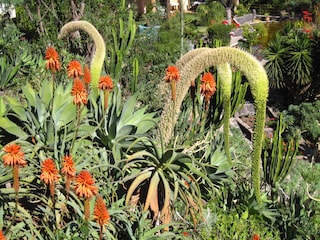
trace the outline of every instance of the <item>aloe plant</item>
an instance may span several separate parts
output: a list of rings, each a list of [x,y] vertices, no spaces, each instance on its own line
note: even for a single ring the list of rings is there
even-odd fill
[[[181,79],[177,86],[177,98],[174,104],[169,98],[165,105],[160,122],[160,128],[164,138],[164,142],[168,143],[172,136],[173,130],[180,112],[180,106],[188,91],[191,80],[195,79],[202,72],[212,66],[217,66],[226,63],[228,63],[242,71],[247,78],[254,99],[256,118],[254,132],[253,154],[252,165],[252,179],[257,201],[261,204],[260,187],[260,159],[261,155],[265,121],[266,115],[266,105],[269,89],[268,82],[268,78],[264,68],[257,59],[247,52],[231,47],[219,47],[214,49],[209,49],[209,48],[190,60],[181,70]]]
[[[48,149],[52,149],[56,154],[64,149],[73,138],[74,136],[74,121],[76,114],[76,107],[73,103],[73,98],[70,93],[72,85],[71,81],[65,88],[62,84],[58,84],[53,95],[52,86],[49,81],[45,80],[38,92],[28,83],[21,89],[26,99],[25,103],[19,101],[15,98],[8,96],[0,100],[1,117],[0,115],[0,127],[6,132],[13,135],[17,138],[34,142],[38,147],[42,147]],[[93,130],[93,127],[83,124],[79,128],[79,136],[90,134]],[[82,118],[86,115],[87,111],[85,109],[82,113]]]

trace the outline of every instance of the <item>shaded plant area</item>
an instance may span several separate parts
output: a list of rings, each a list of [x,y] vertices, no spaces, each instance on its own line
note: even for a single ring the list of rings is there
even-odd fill
[[[319,104],[310,100],[318,94],[315,69],[301,73],[293,62],[286,66],[269,66],[265,69],[255,57],[245,50],[228,47],[229,33],[235,26],[223,24],[226,1],[211,1],[198,7],[197,12],[183,14],[184,33],[181,37],[181,15],[177,11],[166,20],[163,6],[156,5],[157,13],[152,13],[152,6],[148,5],[146,14],[139,13],[133,1],[118,0],[104,1],[92,0],[83,2],[41,1],[15,1],[18,18],[14,19],[2,17],[0,23],[0,239],[195,239],[317,239],[320,234],[320,205],[319,166],[317,161],[298,161],[299,141],[302,136],[315,150],[319,145]],[[279,84],[283,87],[288,86],[278,73],[269,74],[273,67],[281,69],[290,83],[290,90],[304,88],[307,94],[299,94],[299,104],[292,105],[269,123],[264,119],[270,78],[272,88]],[[285,60],[296,60],[297,53],[304,57],[300,68],[316,64],[318,34],[309,39],[305,31],[295,25],[300,30],[288,28],[288,36],[283,36],[286,45],[269,43],[269,53],[273,44],[288,51],[289,42],[300,50],[290,48],[291,58],[286,55]],[[254,140],[247,140],[233,119],[250,93],[256,113],[252,118]],[[237,12],[246,12],[254,1],[243,1]],[[141,30],[138,24],[147,23],[151,28],[155,23],[160,27]],[[268,136],[264,131],[266,124],[269,128]],[[209,37],[204,48],[204,36]]]

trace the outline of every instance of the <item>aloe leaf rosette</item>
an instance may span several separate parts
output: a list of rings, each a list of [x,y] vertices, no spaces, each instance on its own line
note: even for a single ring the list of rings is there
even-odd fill
[[[177,84],[176,89],[176,100],[174,104],[169,97],[164,106],[160,123],[160,127],[164,141],[167,144],[171,139],[174,127],[179,115],[182,102],[188,92],[190,84],[190,81],[194,79],[208,68],[214,66],[223,66],[223,64],[228,63],[232,66],[240,70],[247,78],[254,100],[256,117],[254,131],[252,173],[253,185],[257,201],[261,203],[260,188],[260,162],[266,114],[266,106],[269,90],[269,84],[267,75],[265,69],[257,59],[252,55],[240,49],[229,47],[219,47],[211,49],[209,48],[203,48],[206,50],[192,50],[198,52],[198,54],[188,53],[191,57],[186,64],[181,64],[182,68],[180,70],[180,80]]]

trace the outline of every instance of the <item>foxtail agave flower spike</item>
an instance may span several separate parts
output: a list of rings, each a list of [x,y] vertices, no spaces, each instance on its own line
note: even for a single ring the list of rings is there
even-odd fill
[[[219,76],[222,90],[223,106],[224,112],[223,123],[224,137],[224,141],[225,151],[229,162],[232,163],[231,155],[230,155],[229,134],[230,121],[231,109],[231,99],[232,77],[232,73],[230,65],[228,63],[224,63],[217,66],[218,78]]]
[[[95,52],[90,64],[91,80],[92,88],[97,95],[98,91],[98,84],[106,53],[106,50],[105,43],[101,35],[94,26],[90,23],[86,21],[80,20],[82,21],[74,21],[67,23],[62,27],[58,36],[59,40],[65,37],[72,32],[80,30],[82,30],[88,33],[88,34],[93,40],[95,44],[96,48]]]
[[[266,115],[266,104],[269,91],[269,87],[268,78],[264,68],[256,58],[250,54],[242,50],[230,47],[220,47],[212,49],[208,49],[199,53],[199,54],[191,59],[180,71],[181,72],[180,81],[177,85],[175,108],[172,102],[169,98],[165,104],[160,122],[160,129],[163,135],[165,144],[169,142],[173,132],[173,127],[175,124],[179,115],[182,102],[188,91],[191,80],[195,79],[200,74],[206,69],[212,66],[218,66],[227,63],[237,68],[247,77],[254,100],[256,117],[254,131],[253,153],[252,168],[252,180],[256,198],[259,203],[261,203],[260,186],[260,162],[264,132],[264,128]]]

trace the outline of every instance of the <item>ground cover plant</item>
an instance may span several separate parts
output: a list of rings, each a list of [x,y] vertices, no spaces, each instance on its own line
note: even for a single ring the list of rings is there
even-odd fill
[[[317,123],[316,114],[309,118],[307,112],[316,111],[318,104],[305,104],[290,107],[284,114],[266,122],[266,108],[269,86],[266,71],[252,55],[245,51],[229,47],[197,48],[179,57],[179,42],[168,47],[178,50],[165,54],[166,63],[161,62],[161,54],[165,52],[166,34],[159,32],[158,38],[151,37],[159,45],[155,47],[149,42],[145,47],[158,49],[155,62],[151,55],[144,63],[142,41],[150,41],[147,35],[140,35],[138,43],[134,41],[135,37],[133,14],[128,18],[121,15],[117,20],[120,28],[112,30],[112,43],[105,41],[102,34],[88,21],[73,21],[62,26],[56,37],[61,39],[48,45],[41,45],[44,54],[19,63],[19,72],[13,72],[14,85],[10,85],[11,80],[4,83],[10,91],[0,99],[0,239],[256,239],[317,239],[320,231],[319,214],[319,189],[317,181],[319,170],[317,163],[300,162],[295,158],[299,150],[299,139],[293,130],[298,118],[306,117],[311,123],[298,125],[300,136],[311,138],[314,148],[317,142],[316,130],[313,134],[308,133]],[[248,92],[252,95],[256,110],[253,142],[248,141],[230,119],[243,103]],[[70,52],[69,43],[74,44],[71,36],[77,31],[90,37],[86,41],[89,45],[79,45],[75,54]],[[153,95],[162,97],[149,104],[153,97],[147,95],[140,86],[153,77]],[[98,50],[88,62],[86,52],[92,40]],[[272,134],[264,134],[265,124],[273,128]],[[171,29],[169,22],[166,28]]]

